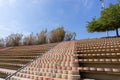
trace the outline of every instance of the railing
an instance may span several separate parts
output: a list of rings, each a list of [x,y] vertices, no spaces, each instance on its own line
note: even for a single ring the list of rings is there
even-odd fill
[[[34,61],[41,57],[43,57],[41,56],[47,53],[47,52],[51,50],[51,49],[41,54],[37,57],[22,67],[17,70],[17,71],[5,78],[5,80],[10,80],[10,78],[16,74],[29,65]],[[52,49],[58,45],[59,44],[55,45]]]
[[[34,61],[41,57],[43,54],[40,55],[33,60],[28,63],[22,67],[20,68],[14,73],[5,78],[5,80],[8,80],[17,73],[29,65]],[[46,53],[46,52],[45,51],[45,53]]]

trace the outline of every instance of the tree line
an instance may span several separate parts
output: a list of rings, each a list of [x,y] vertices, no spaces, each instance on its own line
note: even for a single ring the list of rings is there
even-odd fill
[[[64,27],[59,27],[55,29],[49,32],[48,33],[47,29],[43,30],[39,33],[35,34],[32,33],[27,36],[23,37],[23,34],[18,33],[14,34],[11,34],[4,39],[2,37],[0,40],[0,47],[7,47],[14,46],[29,45],[37,45],[49,43],[54,43],[63,41],[67,41],[74,40],[76,35],[76,33],[74,32],[69,31],[64,29]]]

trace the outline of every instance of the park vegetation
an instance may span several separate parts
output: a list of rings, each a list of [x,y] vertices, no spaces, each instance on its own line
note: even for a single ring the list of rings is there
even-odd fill
[[[92,32],[98,32],[113,31],[113,29],[116,33],[117,38],[119,35],[120,21],[120,3],[117,4],[113,5],[114,4],[110,4],[108,8],[107,8],[102,11],[101,10],[101,14],[100,18],[93,18],[89,23],[88,21],[87,28],[88,32],[94,33]]]
[[[26,36],[23,36],[23,34],[15,33],[17,34],[11,34],[4,39],[2,37],[0,40],[0,47],[7,47],[14,46],[29,45],[37,45],[50,43],[54,43],[58,42],[67,41],[74,40],[76,35],[76,33],[74,32],[69,31],[64,29],[64,27],[59,27],[55,29],[49,32],[48,33],[47,29],[43,30],[39,33],[35,34],[32,33]]]

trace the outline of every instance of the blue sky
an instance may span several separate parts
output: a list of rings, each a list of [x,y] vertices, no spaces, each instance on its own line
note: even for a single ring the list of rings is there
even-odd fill
[[[76,32],[77,36],[76,38],[79,39],[94,38],[106,36],[105,33],[88,33],[86,29],[87,21],[89,21],[94,17],[99,17],[100,15],[101,7],[101,3],[98,1],[100,0],[0,0],[0,38],[5,37],[12,33],[22,33],[25,35],[27,35],[31,33],[31,32],[36,33],[40,32],[42,30],[47,28],[48,30],[49,31],[58,27],[59,26],[64,26],[65,29],[68,30],[75,32]],[[110,3],[115,4],[117,3],[117,0],[104,0],[107,8]],[[109,32],[109,35],[115,35],[115,32]]]

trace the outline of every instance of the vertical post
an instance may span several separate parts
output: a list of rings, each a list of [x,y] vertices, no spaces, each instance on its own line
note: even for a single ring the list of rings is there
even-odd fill
[[[100,0],[102,4],[102,10],[106,9],[105,8],[105,4],[104,0]],[[108,31],[106,28],[106,36],[108,37],[109,36]]]
[[[75,40],[76,35],[75,31],[73,34],[74,34],[73,40]]]

